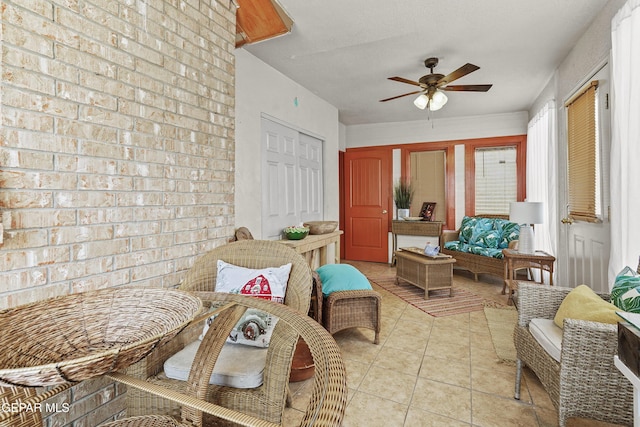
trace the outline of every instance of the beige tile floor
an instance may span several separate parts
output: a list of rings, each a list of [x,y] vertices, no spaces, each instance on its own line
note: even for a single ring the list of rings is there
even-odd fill
[[[432,317],[382,289],[377,289],[382,295],[382,328],[379,346],[373,344],[373,331],[365,329],[353,329],[336,333],[334,337],[342,350],[347,372],[348,400],[343,427],[396,427],[461,427],[465,426],[492,427],[548,427],[557,426],[557,412],[535,376],[525,368],[520,401],[513,399],[515,366],[497,359],[483,311],[445,317]],[[454,277],[455,284],[466,288],[488,300],[506,303],[506,296],[501,294],[502,282],[496,278],[481,275],[478,283],[466,272],[455,272]],[[291,384],[293,406],[285,412],[285,426],[298,425],[310,394],[311,380]],[[359,262],[350,262],[369,277],[395,276],[395,269],[386,264]],[[569,427],[602,427],[613,425],[580,419],[571,419]]]

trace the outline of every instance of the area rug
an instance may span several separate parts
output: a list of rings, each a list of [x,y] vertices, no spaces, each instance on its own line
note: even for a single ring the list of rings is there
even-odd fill
[[[501,361],[510,362],[515,362],[516,358],[516,352],[513,340],[513,336],[514,328],[517,322],[517,310],[512,306],[492,306],[486,305],[484,310],[492,340],[497,356]]]
[[[452,289],[452,295],[450,298],[448,289],[430,291],[429,295],[429,299],[425,300],[424,295],[424,290],[417,287],[407,282],[402,281],[398,284],[395,283],[395,277],[387,278],[370,278],[370,280],[382,288],[388,291],[414,306],[434,317],[441,317],[483,310],[484,304],[483,298],[465,289],[454,287]]]

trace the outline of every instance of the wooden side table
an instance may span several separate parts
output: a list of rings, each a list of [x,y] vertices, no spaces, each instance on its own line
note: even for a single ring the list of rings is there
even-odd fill
[[[553,273],[555,257],[543,251],[537,251],[532,254],[521,253],[513,249],[503,249],[503,256],[505,261],[504,266],[504,282],[502,292],[504,294],[507,287],[509,288],[508,304],[514,302],[513,297],[514,292],[517,291],[517,285],[516,274],[519,269],[539,269],[541,277],[539,283],[543,283],[544,279],[543,272],[545,271],[549,272],[550,278],[550,285],[553,285]]]
[[[340,263],[340,237],[343,233],[342,229],[330,233],[318,235],[309,235],[303,239],[299,240],[279,240],[277,241],[292,248],[306,259],[312,269],[327,264],[327,250],[330,245],[334,245],[335,263]],[[318,251],[318,257],[315,256]]]

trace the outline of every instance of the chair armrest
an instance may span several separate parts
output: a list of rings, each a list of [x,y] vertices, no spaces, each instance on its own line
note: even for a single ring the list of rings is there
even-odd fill
[[[441,234],[441,245],[444,246],[444,243],[451,241],[455,241],[459,239],[459,230],[443,230]]]
[[[589,395],[594,389],[603,394],[606,389],[611,396],[615,396],[625,387],[629,385],[614,365],[613,358],[617,351],[618,342],[617,325],[573,319],[565,319],[564,322],[561,355],[560,382],[565,387],[573,389],[581,386],[591,388],[583,391],[585,395]],[[581,381],[576,381],[577,377]]]
[[[508,249],[517,249],[518,247],[519,240],[511,240],[508,245]]]

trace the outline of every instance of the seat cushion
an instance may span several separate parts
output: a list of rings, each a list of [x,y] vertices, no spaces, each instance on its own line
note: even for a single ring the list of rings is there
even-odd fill
[[[209,382],[211,384],[240,388],[252,388],[259,387],[263,382],[263,377],[268,349],[227,343],[223,347],[215,366]],[[187,381],[197,351],[202,341],[198,340],[189,344],[182,350],[175,354],[165,361],[164,366],[165,374],[168,378]]]
[[[529,330],[533,337],[550,356],[560,363],[562,339],[562,329],[557,326],[552,319],[531,319],[529,326]]]
[[[328,296],[333,292],[339,291],[360,290],[371,290],[372,288],[367,278],[356,268],[348,264],[326,264],[316,269],[322,284],[322,292],[324,296]]]

